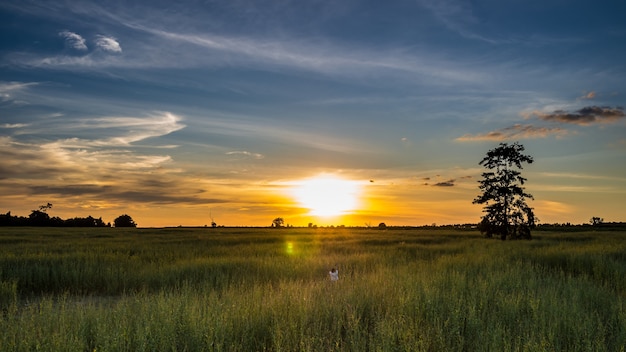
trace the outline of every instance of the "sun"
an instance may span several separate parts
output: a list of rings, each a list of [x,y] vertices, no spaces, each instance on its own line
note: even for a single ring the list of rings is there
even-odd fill
[[[344,179],[329,175],[322,175],[316,177],[304,180],[295,184],[293,191],[294,198],[300,203],[302,207],[309,209],[310,215],[327,217],[344,215],[357,208],[360,190],[360,186],[358,182]]]

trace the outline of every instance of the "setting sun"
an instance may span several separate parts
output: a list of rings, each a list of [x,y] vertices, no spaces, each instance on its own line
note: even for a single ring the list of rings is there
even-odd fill
[[[309,209],[310,215],[321,216],[337,216],[345,214],[355,209],[358,205],[358,201],[360,190],[359,182],[342,179],[334,176],[324,175],[313,178],[304,180],[294,185],[293,193],[296,200],[305,208]]]

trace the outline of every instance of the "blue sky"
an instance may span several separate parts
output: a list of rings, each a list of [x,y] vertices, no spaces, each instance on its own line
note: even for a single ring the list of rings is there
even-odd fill
[[[54,203],[51,215],[66,217],[94,215],[108,221],[128,212],[140,226],[203,225],[214,219],[224,225],[269,225],[279,215],[291,224],[325,223],[409,225],[478,222],[482,209],[471,202],[478,193],[479,160],[500,142],[520,141],[536,162],[524,168],[528,191],[536,197],[531,203],[541,222],[586,222],[593,216],[623,222],[626,205],[626,97],[626,3],[622,1],[312,1],[103,1],[7,1],[0,3],[0,125],[0,212],[26,215],[41,204]],[[297,181],[321,174],[335,175],[362,185],[360,206],[342,219],[316,219],[290,196],[289,188]]]

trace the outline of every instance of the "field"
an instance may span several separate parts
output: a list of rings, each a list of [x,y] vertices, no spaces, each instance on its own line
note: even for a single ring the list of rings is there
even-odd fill
[[[5,351],[624,351],[626,344],[626,232],[618,231],[535,232],[533,241],[504,241],[483,239],[478,232],[457,230],[320,228],[316,229],[205,228],[141,229],[101,228],[0,228],[0,350]],[[332,283],[328,278],[329,268],[338,265],[340,280]]]

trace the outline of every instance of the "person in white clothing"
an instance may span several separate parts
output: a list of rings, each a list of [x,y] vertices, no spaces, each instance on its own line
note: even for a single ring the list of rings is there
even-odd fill
[[[332,281],[338,281],[339,277],[338,276],[338,269],[337,269],[333,267],[330,271],[329,273],[331,282]]]

